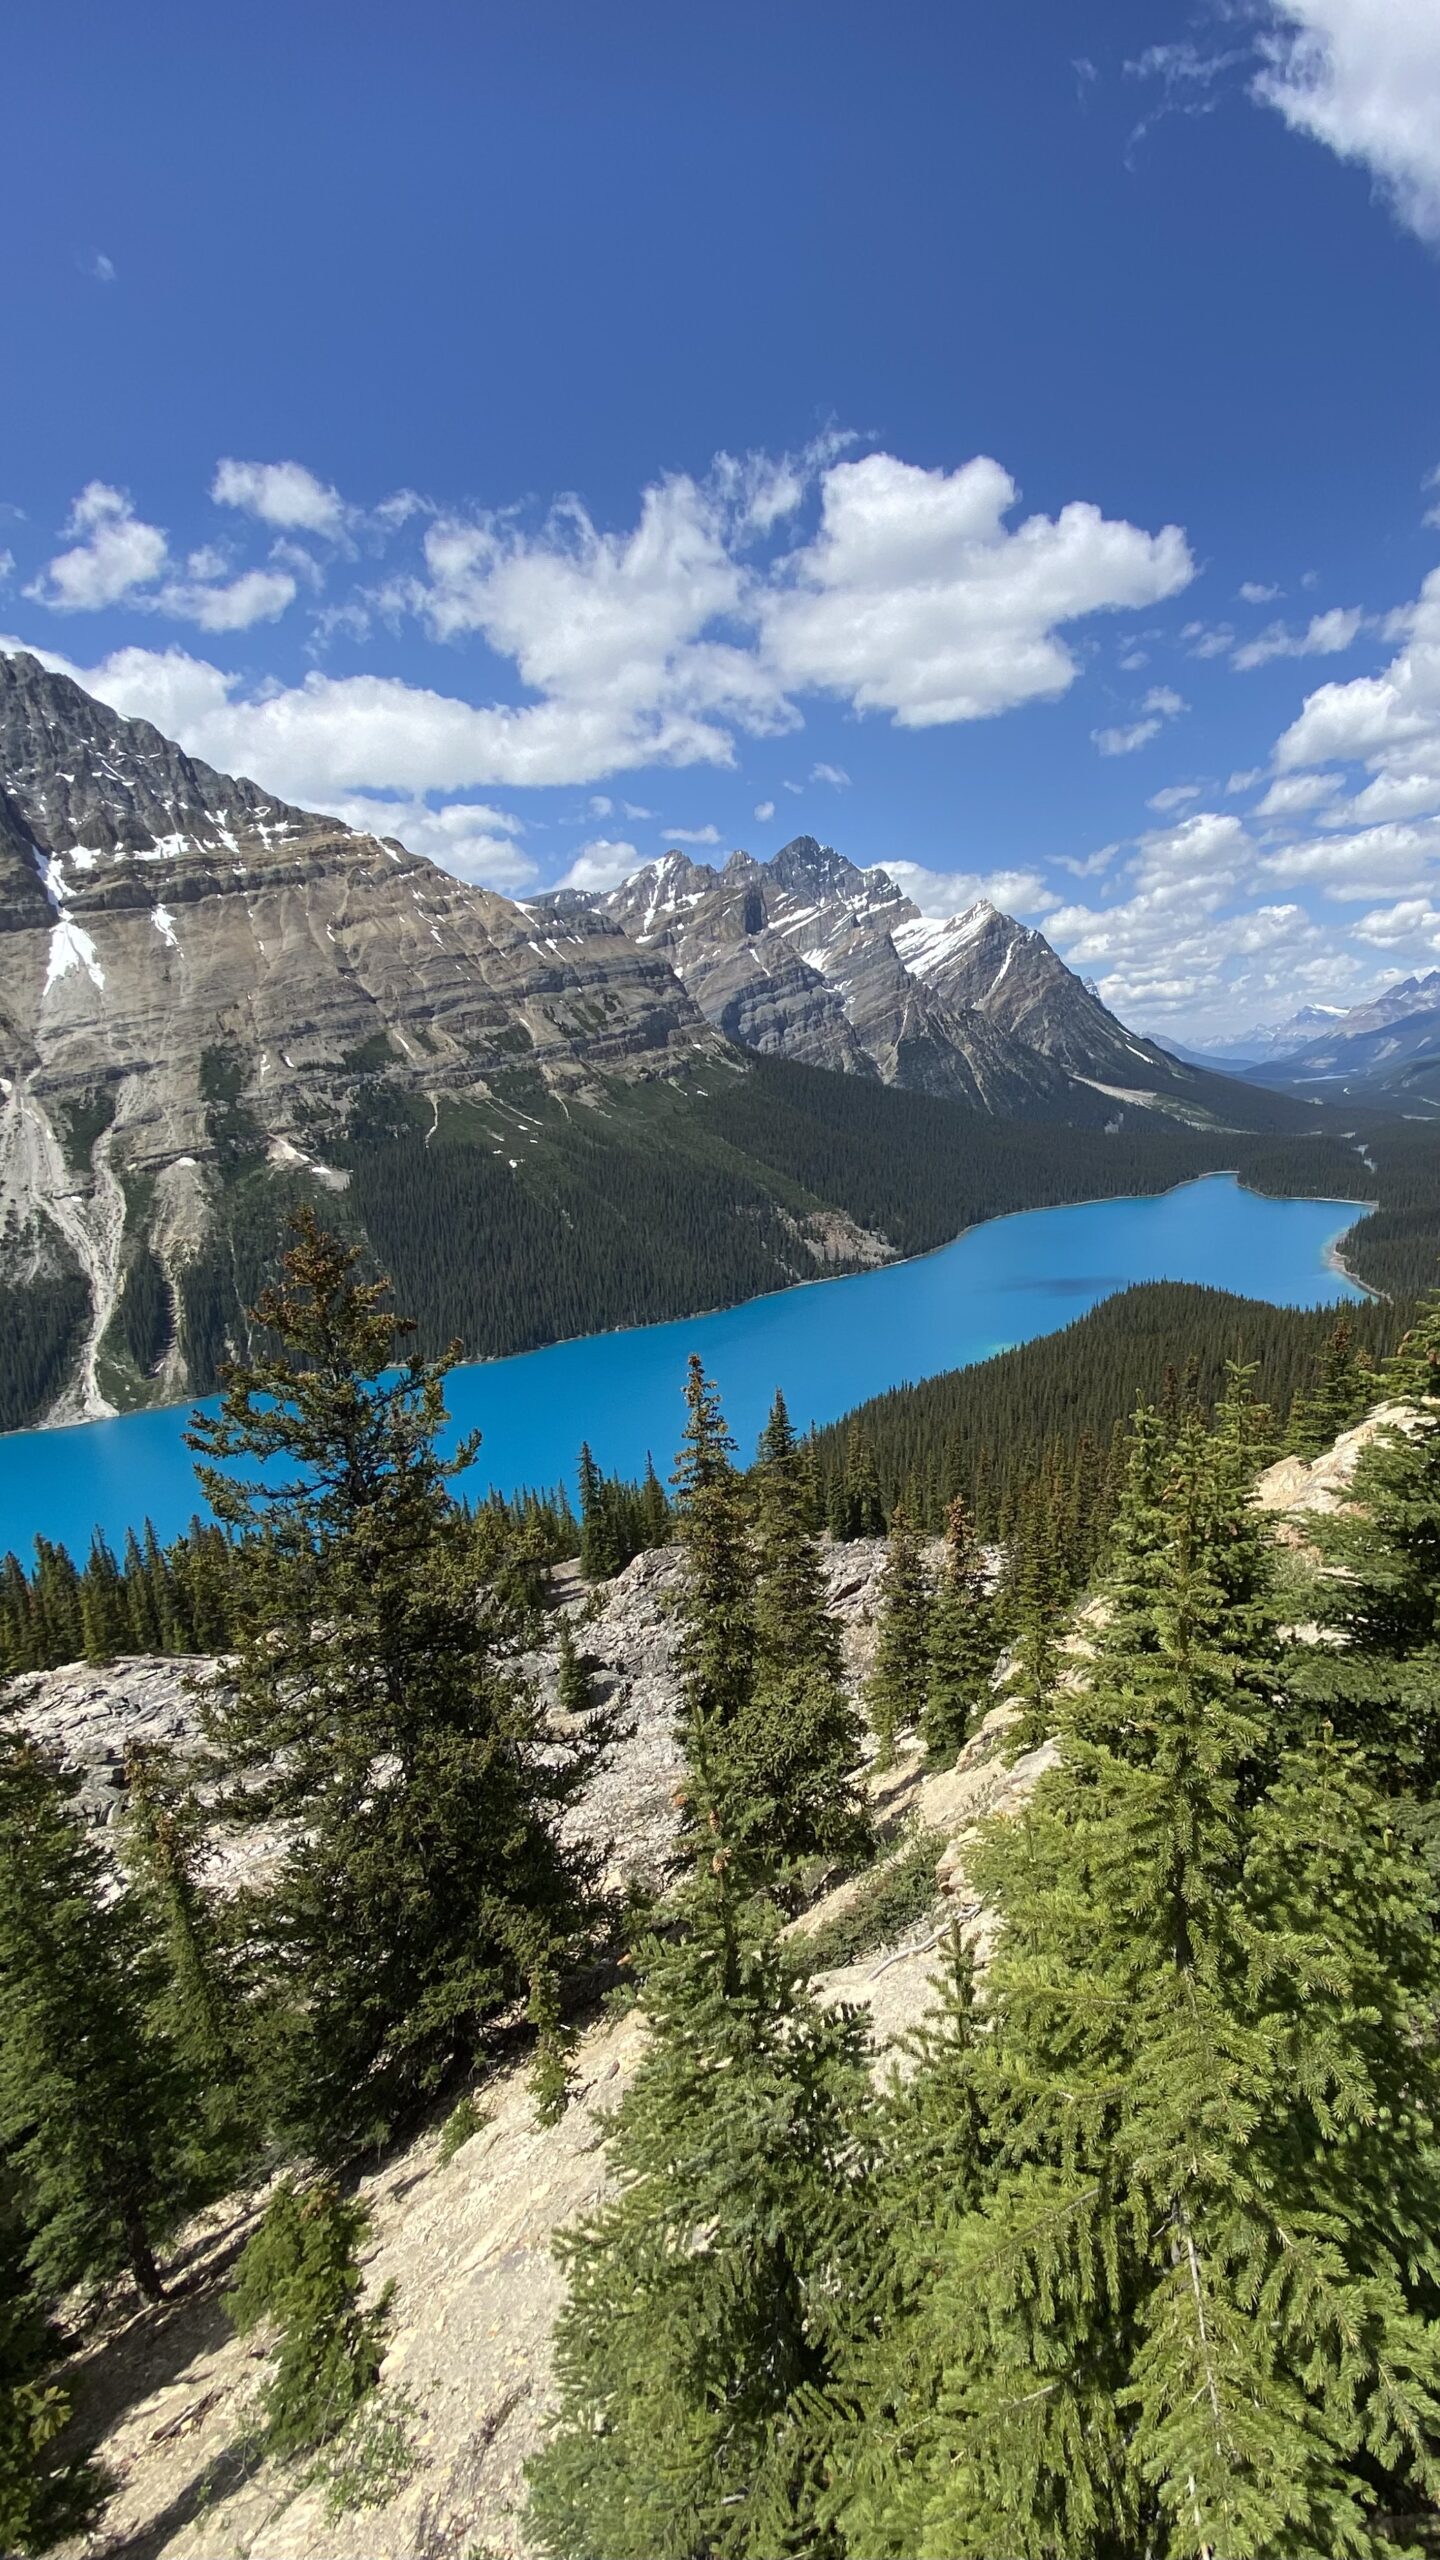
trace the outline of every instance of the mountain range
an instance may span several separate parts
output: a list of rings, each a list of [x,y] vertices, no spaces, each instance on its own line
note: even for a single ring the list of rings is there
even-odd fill
[[[937,1243],[975,1214],[1162,1178],[1155,1134],[1282,1129],[1305,1122],[1305,1106],[1189,1066],[1126,1031],[1038,935],[983,903],[943,923],[925,918],[888,877],[801,836],[766,864],[738,852],[718,872],[675,851],[605,895],[511,899],[463,882],[404,849],[220,773],[24,654],[0,655],[0,1423],[72,1419],[205,1388],[248,1329],[244,1310],[273,1261],[285,1209],[309,1195],[396,1272],[430,1342],[462,1329],[473,1352],[510,1351],[569,1332],[649,1320]]]
[[[739,850],[718,870],[673,850],[608,893],[563,891],[538,904],[559,920],[585,914],[618,925],[642,952],[662,954],[711,1024],[747,1048],[948,1098],[995,1115],[1103,1126],[1125,1107],[1167,1112],[1195,1126],[1213,1125],[1241,1106],[1202,1072],[1127,1031],[1038,934],[983,901],[945,921],[927,918],[881,868],[861,870],[830,848],[802,835],[765,863]]]

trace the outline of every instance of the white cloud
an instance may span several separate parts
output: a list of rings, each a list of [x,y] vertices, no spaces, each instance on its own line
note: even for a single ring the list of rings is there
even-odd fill
[[[849,788],[850,776],[844,769],[827,762],[819,762],[811,767],[809,778],[811,783],[825,784],[838,789]]]
[[[1377,909],[1360,918],[1351,928],[1358,937],[1384,950],[1427,940],[1435,948],[1440,934],[1440,916],[1428,896],[1421,895],[1398,902],[1388,909]]]
[[[91,611],[112,605],[158,578],[167,563],[167,542],[164,532],[138,518],[126,493],[98,480],[89,483],[75,502],[63,532],[74,539],[73,547],[56,555],[25,592],[32,599],[57,611]]]
[[[1131,754],[1145,747],[1159,734],[1165,721],[1177,717],[1189,708],[1184,698],[1167,686],[1155,686],[1148,691],[1140,706],[1141,717],[1129,725],[1112,726],[1092,731],[1092,739],[1102,757],[1113,757]]]
[[[1227,654],[1234,644],[1236,635],[1232,626],[1228,624],[1209,626],[1199,621],[1193,621],[1182,627],[1180,635],[1182,641],[1188,645],[1188,653],[1199,660],[1211,659]]]
[[[1282,114],[1289,124],[1368,168],[1391,202],[1399,219],[1430,245],[1440,245],[1440,16],[1432,0],[1272,0],[1276,29],[1261,41],[1268,65],[1255,84],[1256,94]]]
[[[718,845],[722,840],[720,830],[713,824],[708,824],[696,829],[670,827],[666,832],[666,840],[677,845],[685,844],[711,846]]]
[[[365,794],[332,794],[321,805],[360,831],[397,838],[409,849],[468,882],[514,893],[536,882],[538,865],[513,842],[522,824],[511,815],[481,804],[451,803],[435,810],[418,798],[399,799]]]
[[[214,503],[237,508],[282,531],[304,531],[333,536],[343,532],[346,512],[339,493],[298,462],[258,463],[226,458],[218,463],[210,494]]]
[[[297,594],[296,580],[286,572],[255,569],[242,574],[226,585],[191,581],[168,584],[154,599],[157,610],[194,622],[205,631],[247,630],[258,622],[273,620],[284,612]]]
[[[1283,623],[1275,622],[1253,640],[1235,649],[1232,662],[1238,670],[1251,670],[1276,659],[1340,653],[1351,646],[1368,619],[1361,608],[1333,608],[1312,618],[1303,632],[1291,632]]]
[[[765,800],[755,805],[753,814],[758,821],[767,822],[775,816],[775,804],[773,800]]]
[[[79,261],[81,271],[93,280],[103,285],[108,285],[117,281],[117,269],[112,259],[103,251],[95,249],[83,254]]]
[[[1132,673],[1141,671],[1149,662],[1149,653],[1144,647],[1134,647],[1122,653],[1117,661],[1121,671]]]
[[[898,726],[921,727],[984,718],[1027,701],[1058,697],[1074,682],[1078,664],[1059,636],[1059,627],[1100,610],[1150,605],[1186,585],[1194,570],[1183,535],[1173,525],[1152,536],[1076,501],[1052,520],[1035,515],[1010,532],[1004,524],[1019,495],[1009,475],[989,457],[978,457],[948,475],[878,453],[834,466],[823,475],[821,525],[814,539],[791,554],[759,605],[767,659],[785,686],[811,688],[845,698],[856,711],[889,711]]]
[[[599,891],[617,886],[643,864],[635,844],[620,840],[596,839],[586,844],[574,862],[554,886]]]
[[[1307,962],[1327,949],[1327,939],[1298,903],[1235,907],[1253,883],[1255,850],[1239,817],[1200,810],[1141,838],[1126,868],[1129,894],[1107,908],[1066,905],[1044,917],[1044,930],[1071,966],[1098,977],[1103,998],[1124,1018],[1230,1019],[1261,1003],[1265,984],[1294,985]]]
[[[1147,806],[1157,813],[1168,814],[1201,796],[1202,786],[1198,784],[1177,784],[1160,789],[1148,799]]]
[[[1061,632],[1085,614],[1151,604],[1192,574],[1184,537],[1172,526],[1152,535],[1080,503],[1010,526],[1017,492],[997,463],[979,458],[946,475],[875,453],[856,463],[837,459],[845,439],[830,435],[794,457],[719,459],[704,481],[678,474],[648,487],[629,529],[603,530],[574,498],[557,504],[537,529],[512,511],[462,518],[406,496],[394,520],[418,516],[423,574],[393,577],[377,595],[360,590],[315,614],[310,646],[365,637],[369,612],[418,613],[441,640],[479,635],[512,671],[520,699],[477,703],[390,677],[313,672],[303,683],[252,686],[222,667],[166,649],[118,651],[93,677],[211,759],[301,799],[349,789],[463,792],[482,787],[586,786],[648,766],[734,766],[739,738],[798,729],[802,688],[843,696],[856,710],[888,708],[902,727],[976,718],[1065,691],[1080,670]],[[303,464],[229,459],[217,466],[212,497],[280,533],[264,565],[233,564],[213,545],[172,567],[162,529],[141,523],[123,493],[96,482],[76,505],[73,549],[59,555],[31,593],[71,610],[129,598],[137,609],[183,616],[209,631],[240,631],[284,611],[323,572],[295,530],[336,540],[361,520]],[[815,502],[819,527],[807,538],[788,531],[797,508]],[[811,782],[843,787],[844,769],[829,761],[811,768]]]
[[[1277,585],[1269,585],[1247,580],[1242,582],[1237,592],[1240,600],[1253,605],[1260,605],[1277,600],[1284,591]]]
[[[1041,876],[1033,870],[1004,870],[990,874],[937,871],[904,858],[886,859],[882,863],[862,865],[862,869],[882,869],[925,915],[948,918],[985,899],[1008,912],[1034,912],[1045,902],[1047,893]]]
[[[1340,779],[1337,775],[1309,774],[1277,778],[1257,806],[1257,815],[1264,817],[1287,817],[1306,812],[1323,803],[1340,788]]]
[[[1101,755],[1107,757],[1126,755],[1140,750],[1159,735],[1163,724],[1159,717],[1140,720],[1127,726],[1113,726],[1091,731],[1092,739]]]

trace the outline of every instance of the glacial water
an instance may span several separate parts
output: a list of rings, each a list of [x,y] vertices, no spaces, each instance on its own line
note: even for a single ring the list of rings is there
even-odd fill
[[[1361,1295],[1327,1260],[1326,1250],[1355,1219],[1354,1203],[1262,1197],[1217,1174],[1156,1197],[1125,1198],[1024,1212],[978,1226],[930,1255],[857,1276],[799,1287],[708,1315],[567,1342],[508,1359],[467,1365],[451,1376],[450,1400],[456,1431],[480,1427],[485,1443],[466,1490],[548,1485],[570,1476],[583,1438],[607,1472],[639,1474],[649,1451],[666,1475],[682,1424],[681,1392],[687,1356],[696,1349],[719,1385],[730,1426],[747,1458],[778,1384],[798,1425],[827,1422],[876,1392],[974,1362],[1062,1327],[1127,1285],[1154,1280],[1194,1281],[1280,1304],[1309,1306]],[[114,1544],[149,1515],[163,1539],[178,1534],[201,1503],[183,1438],[187,1408],[175,1407],[65,1429],[0,1436],[0,1547],[26,1556],[37,1532],[82,1555],[97,1524]]]

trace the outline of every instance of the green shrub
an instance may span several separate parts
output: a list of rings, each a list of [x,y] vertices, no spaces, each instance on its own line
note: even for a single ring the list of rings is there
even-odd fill
[[[439,2146],[439,2162],[442,2167],[448,2165],[460,2148],[491,2121],[489,2110],[478,2107],[472,2095],[467,2094],[459,2100],[442,2127]]]
[[[276,2364],[260,2395],[264,2451],[283,2457],[307,2450],[340,2433],[377,2380],[381,2361],[380,2333],[388,2295],[367,2315],[358,2308],[363,2279],[357,2250],[369,2227],[368,2208],[326,2183],[299,2193],[288,2183],[280,2188],[238,2263],[236,2284],[225,2300],[234,2329],[243,2336],[264,2322],[276,2331]]]
[[[926,1916],[938,1899],[934,1868],[945,1843],[943,1834],[926,1828],[865,1876],[848,1907],[820,1924],[804,1941],[809,1971],[817,1974],[849,1964],[865,1953],[893,1942]]]
[[[340,2435],[332,2440],[307,2476],[307,2485],[323,2486],[327,2516],[334,2521],[347,2514],[386,2505],[399,2492],[414,2469],[418,2455],[411,2429],[422,2414],[406,2392],[382,2390],[370,2397],[352,2417]]]

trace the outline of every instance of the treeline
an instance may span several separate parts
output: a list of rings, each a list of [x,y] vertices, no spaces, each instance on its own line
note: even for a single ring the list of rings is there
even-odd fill
[[[1228,1364],[1239,1359],[1255,1366],[1257,1396],[1274,1417],[1273,1455],[1286,1445],[1298,1409],[1315,1391],[1327,1344],[1342,1320],[1357,1359],[1377,1364],[1393,1350],[1406,1326],[1406,1308],[1374,1299],[1335,1310],[1282,1308],[1190,1284],[1150,1282],[1116,1294],[1067,1328],[970,1367],[884,1393],[814,1435],[826,1507],[839,1525],[845,1518],[846,1484],[874,1477],[882,1523],[901,1496],[932,1534],[940,1529],[948,1501],[962,1495],[985,1537],[997,1536],[1016,1498],[1050,1460],[1066,1471],[1083,1449],[1106,1454],[1138,1402],[1172,1407],[1178,1396],[1208,1413],[1222,1393]]]

